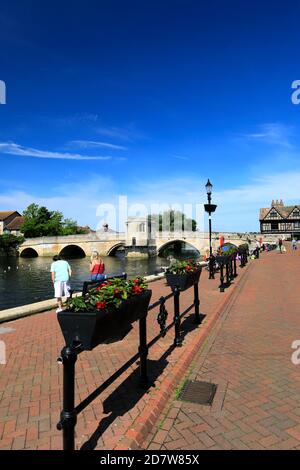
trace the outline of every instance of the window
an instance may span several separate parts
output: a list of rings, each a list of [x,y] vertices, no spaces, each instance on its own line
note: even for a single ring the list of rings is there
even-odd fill
[[[278,222],[272,222],[271,225],[271,230],[278,230]]]
[[[280,217],[277,211],[273,210],[272,210],[269,215],[269,217],[273,219],[277,219],[280,218]]]
[[[297,209],[295,209],[292,214],[293,217],[299,218],[300,216],[300,211]]]

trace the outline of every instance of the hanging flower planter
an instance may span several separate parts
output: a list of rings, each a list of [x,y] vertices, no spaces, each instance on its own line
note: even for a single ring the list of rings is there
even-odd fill
[[[127,281],[116,279],[104,283],[99,288],[90,291],[86,298],[79,297],[70,299],[67,304],[67,310],[58,313],[58,320],[67,346],[81,344],[84,350],[91,350],[100,344],[106,343],[110,343],[122,340],[130,331],[134,322],[142,318],[147,316],[148,308],[152,292],[145,287],[147,287],[139,277],[133,281]]]
[[[200,277],[202,269],[198,262],[187,260],[189,261],[177,261],[170,266],[166,272],[166,277],[167,283],[173,290],[177,287],[180,291],[184,291],[191,287],[195,284],[199,282]]]

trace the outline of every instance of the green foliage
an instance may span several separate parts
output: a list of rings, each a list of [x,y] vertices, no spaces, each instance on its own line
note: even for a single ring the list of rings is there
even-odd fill
[[[19,245],[23,243],[25,237],[21,236],[17,236],[12,234],[2,234],[4,235],[0,235],[0,251],[8,254],[11,250],[15,250],[18,249]]]
[[[248,243],[244,243],[238,246],[239,251],[240,250],[248,250],[249,248],[249,247]]]
[[[136,277],[135,279],[127,281],[117,278],[103,282],[100,286],[90,291],[85,298],[81,297],[77,297],[69,299],[66,304],[67,308],[71,311],[77,312],[88,311],[102,310],[112,306],[118,308],[123,302],[129,298],[140,294],[148,288],[142,277]]]
[[[230,255],[236,253],[237,253],[237,248],[233,246],[229,246],[229,247],[226,248],[228,249],[223,249],[223,247],[220,247],[218,251],[218,255]]]
[[[72,235],[77,233],[77,223],[71,219],[64,219],[62,213],[58,211],[49,211],[46,207],[42,206],[41,207],[34,203],[29,205],[23,213],[24,219],[24,223],[21,228],[24,235],[27,238],[45,236]]]
[[[197,227],[197,222],[193,219],[187,218],[185,214],[179,211],[169,210],[164,212],[161,214],[154,214],[149,216],[149,220],[156,221],[156,226],[158,231],[172,231],[170,232],[176,231],[189,230],[196,231]]]
[[[76,220],[75,221],[71,219],[65,219],[62,225],[62,231],[61,235],[72,235],[78,233]]]
[[[191,260],[187,260],[183,261],[176,261],[171,264],[167,271],[173,274],[183,274],[196,272],[200,267],[199,262]]]

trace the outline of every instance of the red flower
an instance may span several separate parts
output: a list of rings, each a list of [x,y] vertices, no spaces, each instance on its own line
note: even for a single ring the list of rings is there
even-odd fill
[[[121,295],[121,291],[117,288],[115,289],[114,290],[114,296],[116,297],[120,297]]]
[[[188,272],[192,269],[191,268],[188,264],[185,268],[185,271]]]
[[[106,307],[106,302],[104,301],[100,301],[96,302],[96,308],[99,310],[105,309]]]
[[[140,281],[139,279],[134,279],[133,282],[135,285],[138,285]]]
[[[132,289],[135,294],[139,294],[144,290],[139,286],[133,286],[133,287]]]

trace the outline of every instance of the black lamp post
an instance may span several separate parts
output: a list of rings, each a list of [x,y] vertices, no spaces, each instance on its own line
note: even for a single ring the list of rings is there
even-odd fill
[[[212,233],[211,218],[211,214],[216,211],[217,205],[211,204],[212,185],[209,179],[208,180],[206,186],[205,185],[208,199],[208,204],[204,204],[205,211],[208,213],[209,217],[209,243],[210,247],[209,268],[209,279],[214,279],[214,259],[212,249]]]

